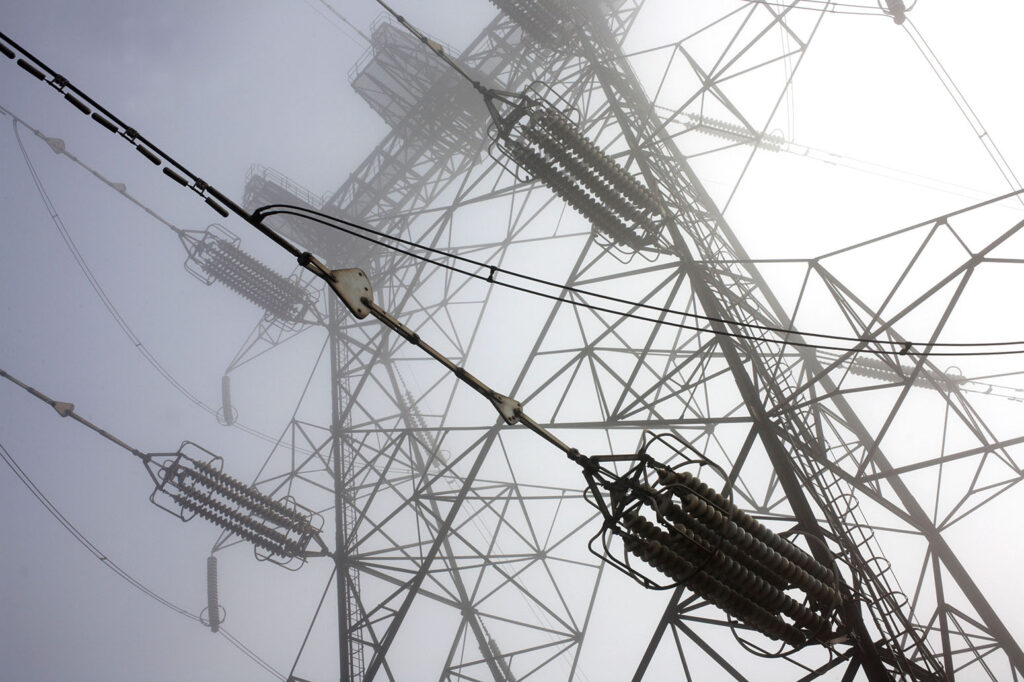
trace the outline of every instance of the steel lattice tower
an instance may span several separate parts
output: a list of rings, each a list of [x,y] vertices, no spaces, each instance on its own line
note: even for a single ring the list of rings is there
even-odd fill
[[[353,84],[393,130],[338,191],[322,204],[268,171],[255,172],[247,184],[248,207],[278,202],[311,206],[393,235],[499,266],[530,248],[558,249],[565,285],[637,300],[629,311],[657,317],[658,325],[571,305],[583,297],[562,290],[527,349],[502,349],[498,294],[411,257],[335,235],[300,221],[278,222],[280,229],[335,267],[364,267],[383,306],[469,368],[487,357],[498,380],[561,438],[595,451],[633,452],[645,431],[673,431],[723,465],[736,503],[780,532],[789,531],[818,559],[858,585],[840,609],[850,632],[830,650],[814,646],[765,661],[733,639],[734,622],[684,589],[673,592],[643,647],[621,652],[637,680],[656,662],[689,679],[694,664],[718,667],[708,679],[806,679],[862,671],[868,679],[1016,679],[1024,670],[1024,654],[942,534],[948,526],[1021,479],[1013,448],[1020,439],[989,424],[956,380],[904,345],[900,320],[925,316],[926,336],[937,340],[975,267],[1021,226],[1016,224],[909,300],[893,291],[878,301],[860,298],[825,259],[808,266],[805,280],[822,291],[868,355],[803,346],[801,299],[785,305],[744,250],[681,150],[679,142],[711,132],[742,149],[773,143],[764,133],[783,93],[755,106],[730,100],[730,80],[773,69],[783,57],[801,60],[822,15],[798,15],[787,7],[754,2],[722,19],[734,31],[710,64],[679,42],[676,59],[652,77],[634,72],[620,47],[642,4],[631,0],[572,8],[574,44],[551,38],[523,13],[546,2],[500,2],[503,11],[457,58],[474,77],[516,93],[529,87],[578,117],[578,127],[656,195],[667,210],[656,240],[639,249],[589,226],[539,183],[508,172],[509,162],[492,148],[482,98],[398,27],[385,21],[373,27],[373,52],[353,70]],[[595,605],[610,579],[602,563],[584,550],[596,518],[575,478],[536,443],[477,412],[452,379],[377,325],[355,322],[332,300],[329,315],[332,409],[330,427],[295,418],[290,465],[267,473],[257,484],[294,490],[335,520],[337,583],[342,679],[393,679],[398,650],[443,647],[440,679],[576,679],[596,621],[610,616]],[[907,464],[884,447],[895,419],[919,400],[939,401],[958,449]],[[912,491],[909,475],[936,474],[953,461],[973,467],[968,482],[928,512]],[[913,539],[899,566],[916,565],[913,585],[900,584],[887,541],[889,535]],[[704,316],[704,330],[681,329],[677,313],[644,311],[645,305]],[[863,396],[885,403],[883,417],[864,416]],[[924,238],[971,216],[937,218]],[[693,87],[668,91],[656,85],[669,77]],[[765,46],[781,30],[791,47]],[[631,628],[626,613],[610,619]]]

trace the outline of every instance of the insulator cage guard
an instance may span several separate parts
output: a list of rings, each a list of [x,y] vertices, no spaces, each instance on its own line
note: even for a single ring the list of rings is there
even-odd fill
[[[186,270],[208,285],[218,281],[265,311],[268,318],[292,325],[303,322],[315,301],[315,295],[298,280],[281,275],[240,248],[240,240],[221,226],[213,224],[203,233],[185,232],[181,238],[189,254],[185,264]]]
[[[683,586],[719,608],[744,625],[786,645],[798,647],[814,641],[823,642],[836,636],[837,610],[842,601],[841,586],[834,571],[789,540],[773,532],[690,472],[658,463],[642,451],[639,455],[590,458],[596,466],[583,470],[589,484],[588,497],[606,518],[601,530],[591,541],[591,551],[648,588],[665,589]],[[633,466],[626,474],[613,476],[599,464],[630,462]],[[689,465],[703,466],[706,462],[690,460]]]
[[[319,527],[314,522],[314,514],[289,498],[275,499],[221,472],[222,459],[187,440],[176,453],[146,455],[145,462],[156,487],[150,498],[153,503],[185,521],[199,516],[251,543],[257,548],[257,555],[285,565],[294,559],[303,560],[311,540],[322,546]],[[204,460],[186,454],[186,450],[204,455]]]
[[[561,3],[551,0],[490,0],[493,4],[520,27],[522,31],[538,43],[552,50],[569,49],[576,41],[576,32],[573,28],[572,18]]]
[[[549,103],[532,95],[523,95],[507,115],[495,121],[492,131],[497,148],[530,178],[541,182],[589,221],[596,230],[620,246],[632,251],[641,251],[657,242],[664,213],[663,205],[658,197],[584,135],[568,117]]]

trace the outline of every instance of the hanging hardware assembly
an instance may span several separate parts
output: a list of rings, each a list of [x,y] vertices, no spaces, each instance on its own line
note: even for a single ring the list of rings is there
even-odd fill
[[[30,75],[61,94],[69,104],[105,129],[126,141],[165,175],[200,198],[213,210],[224,218],[234,213],[302,263],[310,255],[262,222],[268,216],[267,209],[276,208],[276,213],[284,213],[283,208],[302,211],[304,218],[308,208],[281,205],[269,206],[251,213],[184,166],[62,76],[0,31],[0,55],[11,60]],[[1023,352],[1015,348],[1024,342],[1014,341],[983,343],[937,343],[900,341],[901,350],[886,353],[912,356],[991,355],[1017,354]],[[402,24],[483,94],[494,116],[504,122],[504,126],[495,126],[499,130],[513,130],[518,120],[514,115],[499,116],[494,99],[499,97],[513,106],[521,99],[519,95],[488,90],[444,53],[443,49],[395,14]],[[976,350],[972,348],[962,352],[935,352],[935,347],[984,346],[1015,347],[1008,350]],[[803,331],[801,335],[806,335],[852,341],[858,344],[878,343],[878,339],[848,338]],[[535,97],[524,96],[519,115],[541,100]],[[868,350],[860,347],[852,349],[832,348],[836,350],[885,354],[876,348]],[[155,216],[180,235],[186,232]],[[315,272],[318,276],[331,272],[321,265]],[[366,229],[342,219],[341,223],[361,229]],[[790,340],[772,342],[794,345]],[[205,281],[209,274],[196,275]],[[820,348],[819,344],[798,344]],[[757,341],[773,341],[758,336]],[[1012,192],[999,199],[1016,195]],[[889,346],[897,341],[884,341]],[[255,214],[263,214],[258,220]],[[926,348],[917,351],[919,345]],[[322,218],[327,216],[311,213]],[[380,3],[391,12],[387,5]]]
[[[916,4],[916,0],[908,7],[903,0],[884,0],[884,7],[881,0],[879,0],[878,4],[885,14],[891,17],[896,25],[902,25],[906,20],[906,12]]]
[[[663,464],[642,451],[629,455],[586,456],[566,444],[525,414],[519,401],[496,392],[432,348],[415,333],[374,303],[369,280],[360,269],[333,270],[262,223],[268,214],[262,209],[250,214],[101,107],[97,103],[0,33],[0,47],[4,40],[24,55],[16,64],[63,95],[67,101],[108,130],[127,141],[171,179],[195,193],[221,215],[235,213],[298,259],[299,264],[327,283],[359,320],[371,315],[430,356],[491,402],[508,425],[520,423],[559,449],[583,471],[588,497],[604,520],[590,550],[646,588],[686,587],[751,629],[794,647],[815,643],[828,646],[849,640],[839,603],[857,597],[837,573],[742,512],[725,496],[687,472],[685,466]],[[615,205],[603,204],[590,193],[582,192],[614,215],[623,243],[652,244],[657,224],[666,215],[657,198],[583,136],[567,115],[541,97],[488,90],[472,79],[436,45],[410,27],[432,49],[468,79],[484,97],[493,117],[496,142],[523,160],[542,153],[556,160],[557,167],[544,183],[566,198],[582,188],[616,187]],[[256,545],[262,557],[283,563],[329,553],[309,512],[291,502],[279,503],[224,475],[212,455],[196,458],[183,452],[149,456],[128,448],[145,460],[156,485],[153,501],[184,520],[201,515]],[[308,551],[314,541],[321,550]],[[608,234],[607,225],[594,227]]]
[[[300,505],[291,496],[275,499],[222,472],[223,459],[187,440],[175,453],[145,455],[143,461],[156,486],[149,499],[156,505],[187,522],[197,515],[242,539],[254,545],[256,557],[288,567],[293,567],[293,560],[304,561],[310,544],[314,540],[325,549],[319,537],[322,521],[310,510]]]
[[[572,108],[558,97],[542,94],[539,87],[532,86],[519,93],[497,90],[483,85],[476,74],[450,56],[439,43],[429,38],[385,3],[377,1],[405,28],[480,93],[492,119],[489,131],[492,141],[492,156],[502,163],[493,150],[514,163],[517,169],[509,169],[521,180],[540,181],[590,222],[594,230],[628,252],[654,248],[666,210],[657,196],[583,133],[572,119]],[[522,0],[504,0],[496,4],[521,24],[528,33],[545,35],[551,44],[572,45],[576,31],[567,31],[568,23],[561,7]]]
[[[207,285],[219,282],[265,311],[265,319],[285,329],[291,329],[306,323],[315,315],[316,294],[304,283],[296,277],[285,277],[240,248],[241,239],[219,224],[212,224],[204,231],[180,231],[179,237],[188,254],[184,269]]]
[[[619,245],[637,251],[656,243],[664,210],[656,196],[583,134],[569,116],[531,90],[519,95],[491,93],[487,103],[493,117],[492,136],[496,147],[531,179],[540,181],[587,219],[595,229]],[[498,102],[505,104],[508,110],[504,115],[499,112]]]
[[[308,557],[328,555],[329,551],[321,537],[322,520],[318,514],[300,505],[290,496],[276,499],[222,472],[223,459],[210,451],[190,441],[184,441],[175,453],[144,453],[80,416],[72,403],[55,400],[0,369],[0,377],[17,385],[51,407],[62,417],[70,417],[117,445],[142,461],[155,486],[149,498],[157,506],[186,522],[198,515],[253,545],[257,559],[270,561],[292,569],[301,567]],[[211,623],[218,617],[212,612],[208,617]]]
[[[685,586],[748,627],[794,648],[813,642],[828,644],[844,640],[837,609],[842,600],[840,577],[793,543],[771,531],[685,468],[710,464],[699,452],[682,440],[683,465],[668,466],[648,455],[644,446],[634,455],[585,456],[526,415],[520,402],[497,392],[428,344],[417,334],[375,303],[370,282],[361,269],[331,270],[308,254],[304,265],[324,279],[358,320],[371,316],[447,368],[453,375],[490,401],[507,425],[521,424],[556,447],[581,468],[586,484],[586,495],[605,520],[589,545],[592,552],[648,589],[666,589]]]

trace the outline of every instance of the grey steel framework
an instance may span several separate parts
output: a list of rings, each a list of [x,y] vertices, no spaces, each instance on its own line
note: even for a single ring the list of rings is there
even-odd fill
[[[784,305],[739,243],[690,165],[696,147],[743,158],[780,142],[765,132],[785,92],[766,84],[786,80],[803,58],[823,14],[792,11],[801,3],[743,3],[665,51],[638,75],[621,47],[641,8],[639,1],[589,3],[572,10],[574,42],[553,37],[527,15],[546,3],[505,0],[501,12],[456,59],[477,81],[512,93],[531,89],[577,119],[580,130],[661,198],[666,216],[654,241],[637,247],[591,227],[540,183],[523,177],[491,144],[482,97],[399,27],[385,20],[372,27],[373,49],[351,74],[352,84],[393,130],[335,194],[323,201],[264,168],[247,181],[247,207],[283,202],[311,207],[488,264],[521,263],[528,248],[573,287],[636,300],[629,306],[559,289],[531,344],[509,348],[495,290],[412,257],[296,220],[276,219],[278,228],[333,267],[361,267],[371,276],[378,303],[452,358],[528,406],[532,416],[567,442],[592,452],[633,453],[646,431],[674,432],[724,468],[736,503],[838,570],[850,587],[840,613],[848,629],[834,644],[780,652],[682,588],[657,603],[658,617],[602,608],[601,595],[636,590],[585,549],[600,520],[583,498],[578,473],[528,435],[503,426],[450,376],[378,324],[353,320],[333,298],[327,305],[332,408],[329,426],[295,413],[289,447],[278,450],[256,483],[265,489],[287,490],[334,521],[341,680],[393,679],[408,659],[438,662],[425,678],[502,680],[604,678],[585,663],[611,627],[629,632],[613,658],[639,680],[652,666],[683,679],[855,679],[1020,679],[1024,654],[946,540],[946,530],[1021,480],[1014,452],[1024,438],[986,420],[965,379],[942,371],[899,333],[909,319],[916,339],[938,340],[976,270],[1008,259],[1003,249],[1022,224],[1006,225],[985,244],[967,246],[959,227],[998,220],[985,206],[936,219],[900,236],[917,240],[893,286],[861,295],[849,280],[848,263],[887,245],[884,239],[795,264],[798,295]],[[929,426],[943,441],[935,456],[916,459],[886,450],[907,414],[940,414]],[[964,246],[956,262],[936,277],[928,246],[951,235]],[[805,338],[786,329],[819,328],[816,319],[842,323],[855,342]],[[281,340],[264,326],[233,366]],[[736,82],[764,81],[759,98],[732,99]],[[653,317],[659,324],[621,316],[622,311]],[[612,306],[610,313],[573,304]]]

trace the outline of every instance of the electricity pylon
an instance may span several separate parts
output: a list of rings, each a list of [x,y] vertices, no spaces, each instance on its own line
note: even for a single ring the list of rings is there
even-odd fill
[[[646,646],[615,651],[639,680],[655,663],[680,675],[704,665],[737,679],[809,679],[845,668],[847,677],[937,679],[959,676],[1004,679],[1024,673],[1024,654],[942,531],[1021,479],[1013,450],[1019,438],[986,421],[964,393],[922,354],[938,341],[975,268],[984,266],[978,251],[908,299],[897,280],[886,297],[863,299],[824,263],[809,264],[806,278],[826,294],[852,340],[827,357],[796,330],[807,316],[800,302],[786,307],[745,252],[679,147],[681,142],[717,134],[735,154],[776,143],[765,133],[783,92],[751,106],[730,97],[737,81],[779,73],[782,62],[802,59],[822,14],[791,12],[799,3],[744,3],[695,39],[682,40],[654,79],[636,74],[620,46],[641,7],[639,2],[573,4],[497,1],[503,12],[454,60],[479,83],[540,101],[656,197],[658,219],[629,236],[596,217],[633,210],[592,191],[598,209],[588,209],[539,165],[511,153],[494,107],[399,27],[383,21],[372,29],[373,52],[353,77],[356,87],[393,130],[341,188],[325,201],[300,196],[267,173],[253,175],[247,202],[302,204],[496,267],[521,260],[521,248],[561,249],[565,285],[633,301],[617,310],[655,318],[655,325],[579,304],[595,300],[563,289],[527,349],[490,351],[502,342],[494,293],[404,254],[341,239],[298,219],[277,226],[334,267],[360,266],[370,274],[387,309],[423,334],[444,339],[441,350],[459,366],[478,356],[522,369],[504,372],[507,387],[564,440],[619,453],[635,451],[647,431],[673,432],[718,464],[737,507],[797,542],[842,581],[841,629],[829,646],[775,647],[683,587],[673,592],[656,623],[642,614],[601,614],[599,594],[622,589],[584,549],[596,516],[582,501],[582,487],[524,439],[467,408],[456,383],[379,327],[347,319],[332,300],[329,317],[332,405],[329,428],[296,419],[292,431],[311,454],[261,482],[320,489],[326,497],[318,510],[334,510],[342,679],[391,679],[404,651],[441,648],[440,677],[574,679],[602,654],[586,648],[596,630],[623,622],[650,629]],[[939,400],[950,419],[940,428],[959,449],[909,461],[886,450],[895,423],[923,400]],[[936,508],[928,513],[907,481],[911,474],[936,479]],[[969,483],[958,489],[940,485],[942,469],[953,461],[973,467]],[[720,50],[709,57],[691,44],[716,32]],[[428,631],[415,613],[426,601],[438,616]],[[922,242],[939,229],[954,231],[961,216],[942,216]],[[992,254],[1020,226],[1012,226],[979,251]],[[901,335],[902,321],[912,317],[923,334]],[[880,419],[862,404],[868,394],[885,413]],[[672,92],[643,86],[672,79]],[[910,539],[894,552],[888,534]],[[522,123],[523,140],[540,128]]]

